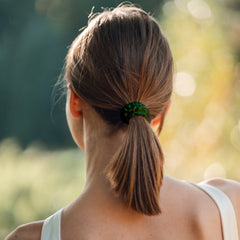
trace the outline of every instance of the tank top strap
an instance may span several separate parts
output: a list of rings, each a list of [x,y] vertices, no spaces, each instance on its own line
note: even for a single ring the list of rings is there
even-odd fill
[[[215,202],[219,209],[221,218],[223,235],[223,239],[226,240],[239,240],[238,235],[238,230],[236,218],[233,206],[231,201],[227,195],[217,188],[207,184],[201,183],[196,185],[207,193]]]
[[[61,240],[61,218],[63,210],[64,209],[61,209],[54,214],[49,217],[44,221],[41,234],[41,240]]]

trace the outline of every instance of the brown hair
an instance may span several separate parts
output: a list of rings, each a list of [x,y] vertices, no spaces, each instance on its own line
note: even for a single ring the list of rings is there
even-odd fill
[[[171,52],[166,39],[161,32],[157,22],[148,14],[141,9],[131,5],[121,5],[112,10],[106,10],[100,14],[91,17],[87,26],[72,43],[67,56],[66,77],[75,93],[93,107],[100,116],[111,126],[116,129],[127,127],[127,134],[122,144],[109,163],[106,169],[106,175],[110,182],[113,189],[117,195],[121,197],[126,204],[138,212],[148,215],[158,215],[161,211],[159,205],[159,195],[163,177],[163,154],[157,137],[150,125],[151,120],[158,114],[162,112],[162,120],[158,130],[158,135],[162,127],[167,104],[170,98],[172,90],[172,71],[173,65]],[[149,110],[149,119],[139,116],[132,117],[127,126],[120,118],[120,110],[126,104],[134,101],[143,103]]]

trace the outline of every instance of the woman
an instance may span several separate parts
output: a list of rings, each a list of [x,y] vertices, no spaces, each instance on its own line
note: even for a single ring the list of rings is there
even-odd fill
[[[85,189],[75,201],[46,220],[32,223],[21,226],[8,236],[6,240],[19,239],[65,240],[96,239],[147,239],[151,240],[160,239],[174,240],[213,239],[238,239],[238,229],[240,229],[240,184],[235,182],[221,179],[208,180],[204,185],[194,185],[183,181],[179,181],[163,175],[163,154],[158,139],[151,126],[158,126],[158,134],[160,133],[169,104],[172,91],[172,74],[173,64],[171,52],[166,39],[160,30],[156,21],[144,11],[131,5],[122,5],[114,9],[92,16],[87,27],[74,41],[69,50],[66,61],[66,78],[68,90],[66,108],[66,113],[69,127],[76,144],[85,151],[87,164],[87,176]]]

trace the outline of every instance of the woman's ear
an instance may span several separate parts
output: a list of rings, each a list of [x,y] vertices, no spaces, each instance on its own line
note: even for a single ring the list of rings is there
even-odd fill
[[[82,116],[82,101],[72,89],[70,86],[68,89],[70,95],[69,98],[69,107],[71,115],[75,118],[81,118]]]
[[[158,126],[161,124],[162,118],[162,114],[164,113],[159,113],[151,122],[151,124],[153,127]],[[171,104],[171,100],[170,99],[166,107],[164,114],[165,115],[164,118],[168,112],[169,108]]]

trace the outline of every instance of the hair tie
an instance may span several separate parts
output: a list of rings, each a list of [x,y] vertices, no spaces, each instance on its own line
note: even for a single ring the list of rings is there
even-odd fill
[[[146,119],[150,118],[149,117],[149,112],[148,108],[145,107],[145,105],[139,102],[132,102],[127,104],[121,109],[120,116],[123,122],[128,124],[130,119],[135,116],[138,115],[142,116]]]

